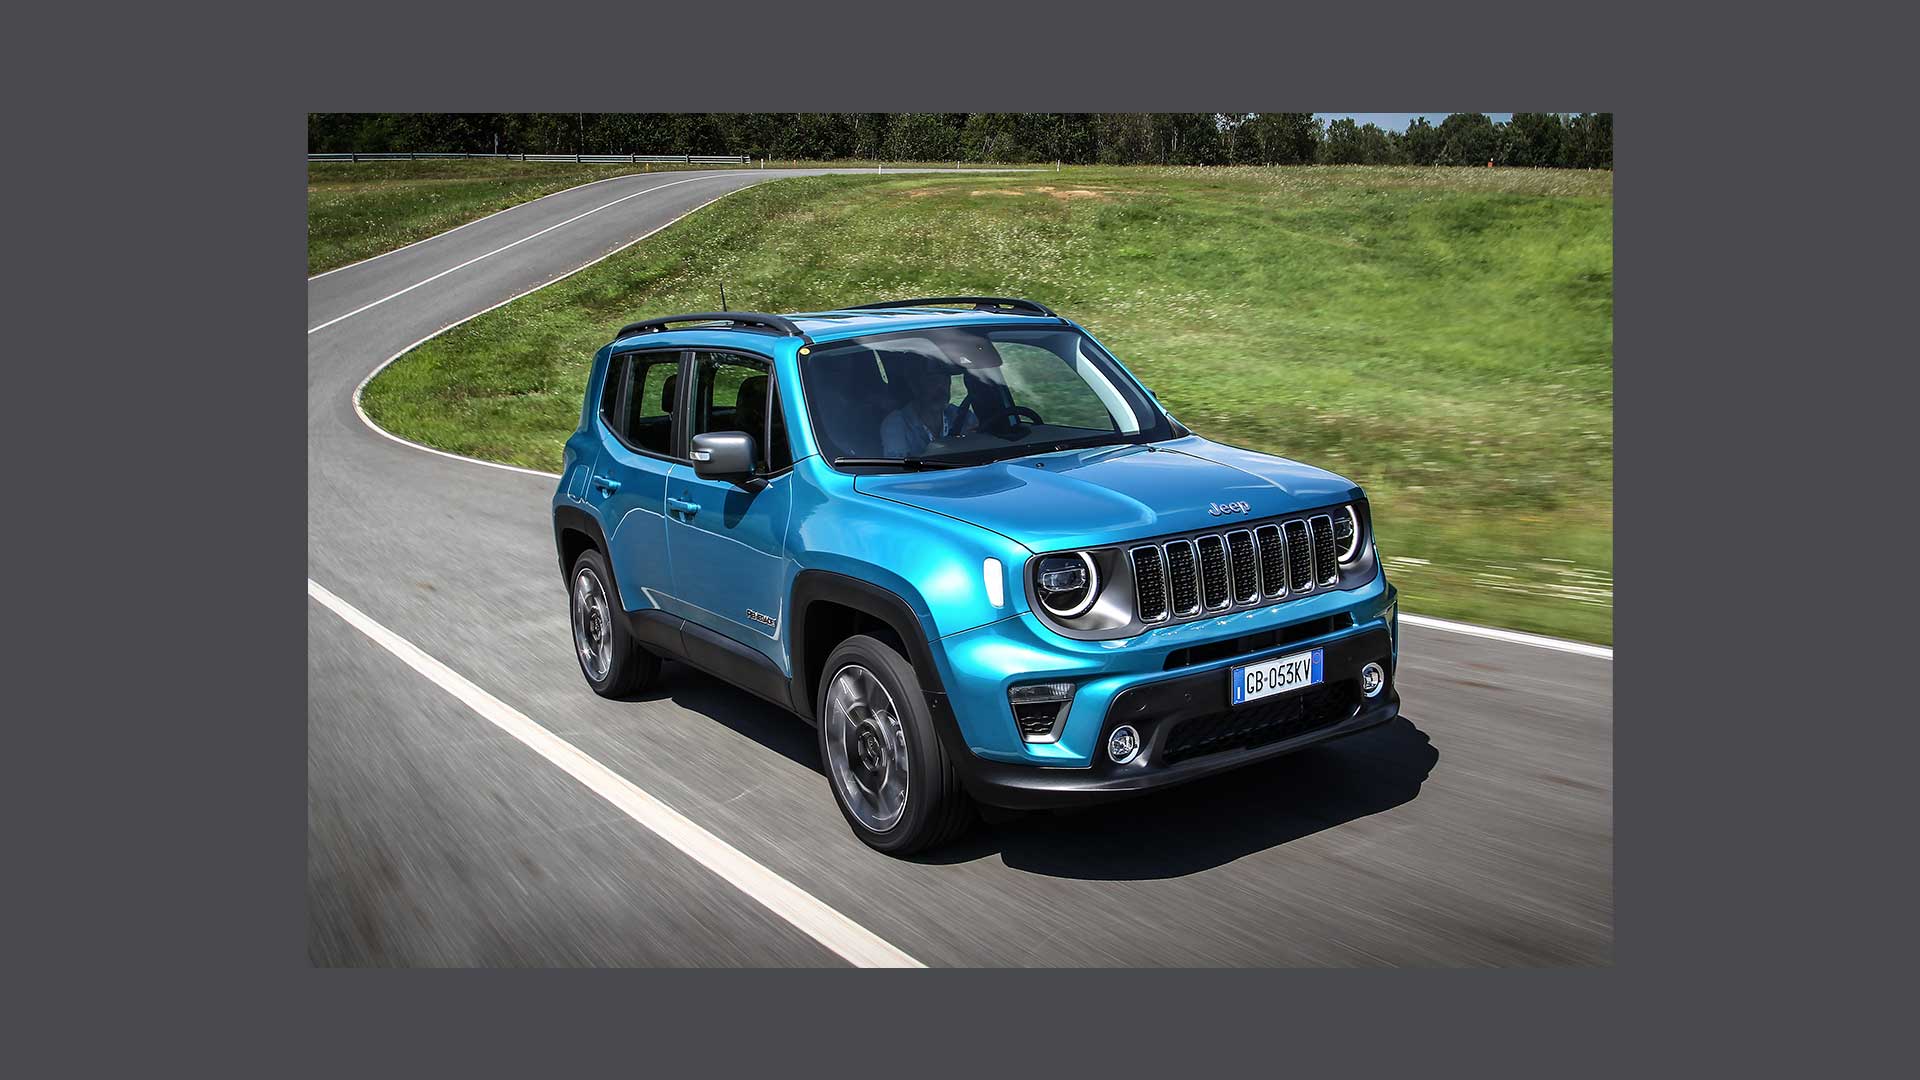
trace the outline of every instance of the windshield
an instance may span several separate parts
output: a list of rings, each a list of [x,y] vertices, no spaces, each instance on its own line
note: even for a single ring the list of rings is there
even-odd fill
[[[970,464],[1072,447],[1163,440],[1176,434],[1169,420],[1108,355],[1075,328],[943,328],[870,336],[814,347],[800,365],[815,437],[826,460],[864,458]]]

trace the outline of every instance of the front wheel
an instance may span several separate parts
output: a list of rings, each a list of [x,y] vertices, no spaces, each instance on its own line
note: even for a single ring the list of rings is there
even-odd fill
[[[938,736],[913,668],[898,652],[872,637],[854,636],[841,643],[827,659],[816,712],[822,760],[838,805],[860,839],[887,854],[906,855],[959,837],[971,822],[974,809]]]

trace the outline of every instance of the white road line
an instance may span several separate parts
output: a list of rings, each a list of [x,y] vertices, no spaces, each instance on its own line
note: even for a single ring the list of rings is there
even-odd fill
[[[1516,631],[1456,622],[1402,612],[1400,620],[1414,626],[1540,648],[1602,658],[1610,661],[1614,659],[1613,649],[1609,647],[1542,636]]]
[[[695,177],[637,191],[589,210],[485,253],[313,327],[306,331],[309,335],[358,314],[366,311],[481,261],[622,202],[669,187],[700,180],[718,178],[727,174],[714,174]]]
[[[576,274],[648,238],[661,230],[726,197],[753,185],[746,185],[721,194],[607,252],[548,281],[446,325],[400,350],[377,366],[356,386],[351,399],[356,414],[364,425],[375,433],[404,446],[446,458],[501,470],[557,479],[560,474],[480,459],[434,448],[399,436],[380,427],[365,412],[361,399],[366,386],[382,371],[406,354],[435,337],[480,316]],[[755,183],[771,182],[763,179]]]
[[[704,829],[544,727],[525,716],[310,579],[309,595],[436,685],[582,783],[636,821],[855,967],[924,967],[918,961]]]
[[[451,234],[499,215],[538,203],[543,200],[611,181],[636,177],[647,178],[647,173],[625,173],[586,182],[525,201],[488,214],[416,241],[401,246],[309,277],[309,282],[365,264]]]

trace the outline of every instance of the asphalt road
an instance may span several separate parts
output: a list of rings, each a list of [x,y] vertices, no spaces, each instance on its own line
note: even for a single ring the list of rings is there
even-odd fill
[[[1613,739],[1611,658],[1408,626],[1399,681],[1405,717],[1360,736],[1156,796],[1066,814],[1022,816],[981,826],[958,846],[913,862],[887,858],[861,845],[835,809],[806,724],[704,674],[670,663],[661,689],[640,702],[612,703],[590,693],[574,663],[548,516],[552,479],[428,454],[374,433],[356,415],[351,395],[374,368],[417,341],[600,257],[724,193],[783,173],[732,171],[631,176],[560,193],[308,283],[309,371],[309,579],[779,877],[925,965],[1592,965],[1613,960]],[[315,965],[843,965],[842,956],[638,821],[320,603],[310,600],[308,755],[308,955]]]

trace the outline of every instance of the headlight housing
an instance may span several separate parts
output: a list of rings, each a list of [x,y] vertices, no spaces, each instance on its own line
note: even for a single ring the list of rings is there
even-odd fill
[[[1035,572],[1035,596],[1047,613],[1058,619],[1069,620],[1083,616],[1092,608],[1100,593],[1100,574],[1093,559],[1086,551],[1045,556],[1039,559]]]
[[[1030,558],[1023,572],[1033,612],[1054,628],[1072,634],[1107,634],[1133,623],[1133,593],[1130,571],[1120,548],[1057,551]]]
[[[1333,516],[1337,558],[1340,564],[1349,564],[1360,556],[1364,538],[1358,512],[1353,504],[1347,504]]]

